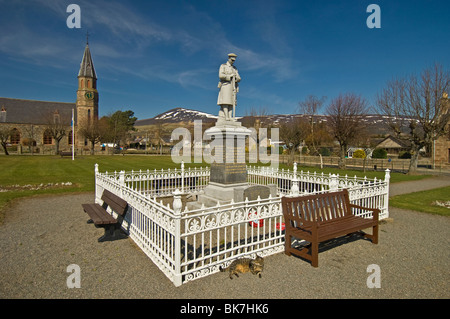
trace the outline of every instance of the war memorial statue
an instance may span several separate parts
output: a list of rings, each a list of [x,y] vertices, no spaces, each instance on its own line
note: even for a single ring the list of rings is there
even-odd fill
[[[233,53],[228,53],[228,61],[220,66],[219,73],[219,77],[220,81],[218,84],[219,91],[217,104],[221,107],[219,113],[219,119],[227,121],[235,121],[235,109],[237,101],[237,94],[239,91],[239,84],[238,84],[241,80],[237,69],[234,65],[237,55]]]
[[[228,56],[228,61],[220,66],[219,73],[219,77],[220,81],[218,87],[220,89],[217,102],[220,107],[218,119],[214,126],[205,131],[205,137],[209,140],[213,140],[210,150],[211,154],[210,178],[209,185],[204,189],[204,193],[199,195],[197,204],[203,204],[207,206],[215,206],[218,204],[228,204],[232,199],[235,203],[244,201],[246,197],[250,200],[256,200],[258,196],[263,198],[276,195],[276,185],[264,186],[249,185],[247,179],[247,174],[245,150],[246,139],[252,134],[251,130],[243,126],[236,118],[235,108],[237,99],[238,83],[242,80],[234,64],[237,55],[231,52]]]

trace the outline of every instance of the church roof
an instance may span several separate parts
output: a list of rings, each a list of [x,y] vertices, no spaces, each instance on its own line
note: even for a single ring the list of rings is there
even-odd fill
[[[87,77],[91,77],[97,79],[96,74],[93,63],[90,51],[89,46],[87,43],[85,49],[81,64],[80,65],[80,69],[78,75],[78,77],[82,76]]]
[[[72,109],[75,109],[74,120],[76,125],[76,104],[74,103],[57,102],[17,99],[0,97],[0,108],[3,112],[7,112],[1,117],[2,123],[33,124],[37,125],[42,124],[44,125],[53,123],[53,117],[56,112],[58,113],[62,124],[69,125],[71,124],[72,113]]]

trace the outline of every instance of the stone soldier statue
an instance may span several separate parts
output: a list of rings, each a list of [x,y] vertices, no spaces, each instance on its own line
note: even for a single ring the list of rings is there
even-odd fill
[[[235,116],[236,97],[238,90],[238,84],[241,79],[238,72],[237,68],[233,65],[236,59],[237,55],[231,52],[228,56],[228,61],[220,66],[219,73],[219,77],[220,81],[217,87],[220,89],[217,103],[221,108],[219,112],[219,119],[223,119],[229,121],[234,120]]]

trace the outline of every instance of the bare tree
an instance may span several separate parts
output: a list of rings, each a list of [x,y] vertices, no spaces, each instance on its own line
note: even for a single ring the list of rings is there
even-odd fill
[[[313,95],[309,95],[304,101],[299,102],[299,109],[300,113],[308,117],[308,121],[307,124],[309,133],[305,140],[306,143],[314,156],[318,154],[318,146],[320,143],[320,137],[323,137],[323,132],[318,132],[317,128],[321,128],[324,126],[317,127],[318,122],[317,117],[318,113],[322,107],[326,99],[325,95],[320,98]]]
[[[271,124],[269,121],[268,117],[269,113],[268,109],[264,107],[260,107],[259,109],[254,108],[256,107],[252,107],[251,106],[250,111],[246,111],[246,115],[243,117],[242,122],[245,127],[254,127],[255,129],[259,129],[260,127],[267,128]]]
[[[294,161],[294,157],[296,152],[301,144],[307,132],[305,129],[305,124],[303,119],[299,117],[295,117],[295,118],[282,124],[279,131],[280,139],[284,141],[289,153],[288,165],[292,165]]]
[[[36,138],[35,140],[36,134],[36,129],[35,129],[33,124],[30,124],[30,126],[27,126],[23,127],[24,137],[23,141],[22,139],[22,143],[24,146],[28,146],[29,150],[32,156],[34,154],[36,143]]]
[[[444,70],[441,65],[437,64],[424,70],[419,76],[413,75],[400,79],[395,79],[388,82],[386,86],[377,97],[377,105],[381,114],[386,116],[387,122],[389,127],[397,138],[405,140],[410,144],[411,161],[409,167],[409,173],[414,174],[417,170],[418,159],[420,150],[424,148],[431,149],[433,141],[446,134],[448,129],[447,124],[450,119],[450,113],[448,110],[448,97],[447,93],[450,87],[450,74],[448,70]]]
[[[82,136],[90,142],[90,154],[94,156],[95,144],[96,144],[100,142],[105,135],[104,132],[106,132],[107,128],[102,129],[102,123],[107,124],[107,119],[105,120],[99,119],[101,120],[97,120],[92,124],[90,124],[86,127],[81,127],[78,132]]]
[[[7,126],[0,126],[0,143],[2,146],[4,150],[5,155],[9,155],[9,153],[7,149],[7,144],[10,138],[11,134],[11,129]]]
[[[65,135],[66,137],[66,130],[68,126],[62,121],[58,112],[59,111],[55,111],[53,114],[45,116],[46,120],[45,130],[52,138],[55,142],[55,154],[59,154],[59,145],[61,140]]]
[[[350,93],[345,94],[340,94],[339,96],[332,100],[326,111],[329,118],[329,128],[331,133],[338,142],[340,147],[340,157],[338,165],[340,169],[346,169],[345,160],[346,154],[349,144],[353,142],[357,137],[365,131],[366,126],[363,120],[368,112],[367,102],[363,97]]]

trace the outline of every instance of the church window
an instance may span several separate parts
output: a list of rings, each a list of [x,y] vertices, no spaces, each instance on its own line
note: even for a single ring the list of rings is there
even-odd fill
[[[20,143],[20,133],[17,128],[13,128],[11,131],[10,136],[10,143],[16,145]]]
[[[84,86],[84,81],[85,80],[81,79],[80,86],[82,89]]]
[[[89,108],[88,113],[87,119],[88,121],[88,128],[90,126],[91,120],[91,111]]]
[[[90,80],[87,80],[87,87],[90,88]]]
[[[52,138],[51,131],[48,129],[44,131],[43,140],[43,144],[49,145],[52,144]]]
[[[70,145],[74,144],[72,142],[73,133],[72,129],[69,133],[68,138],[68,144]]]

